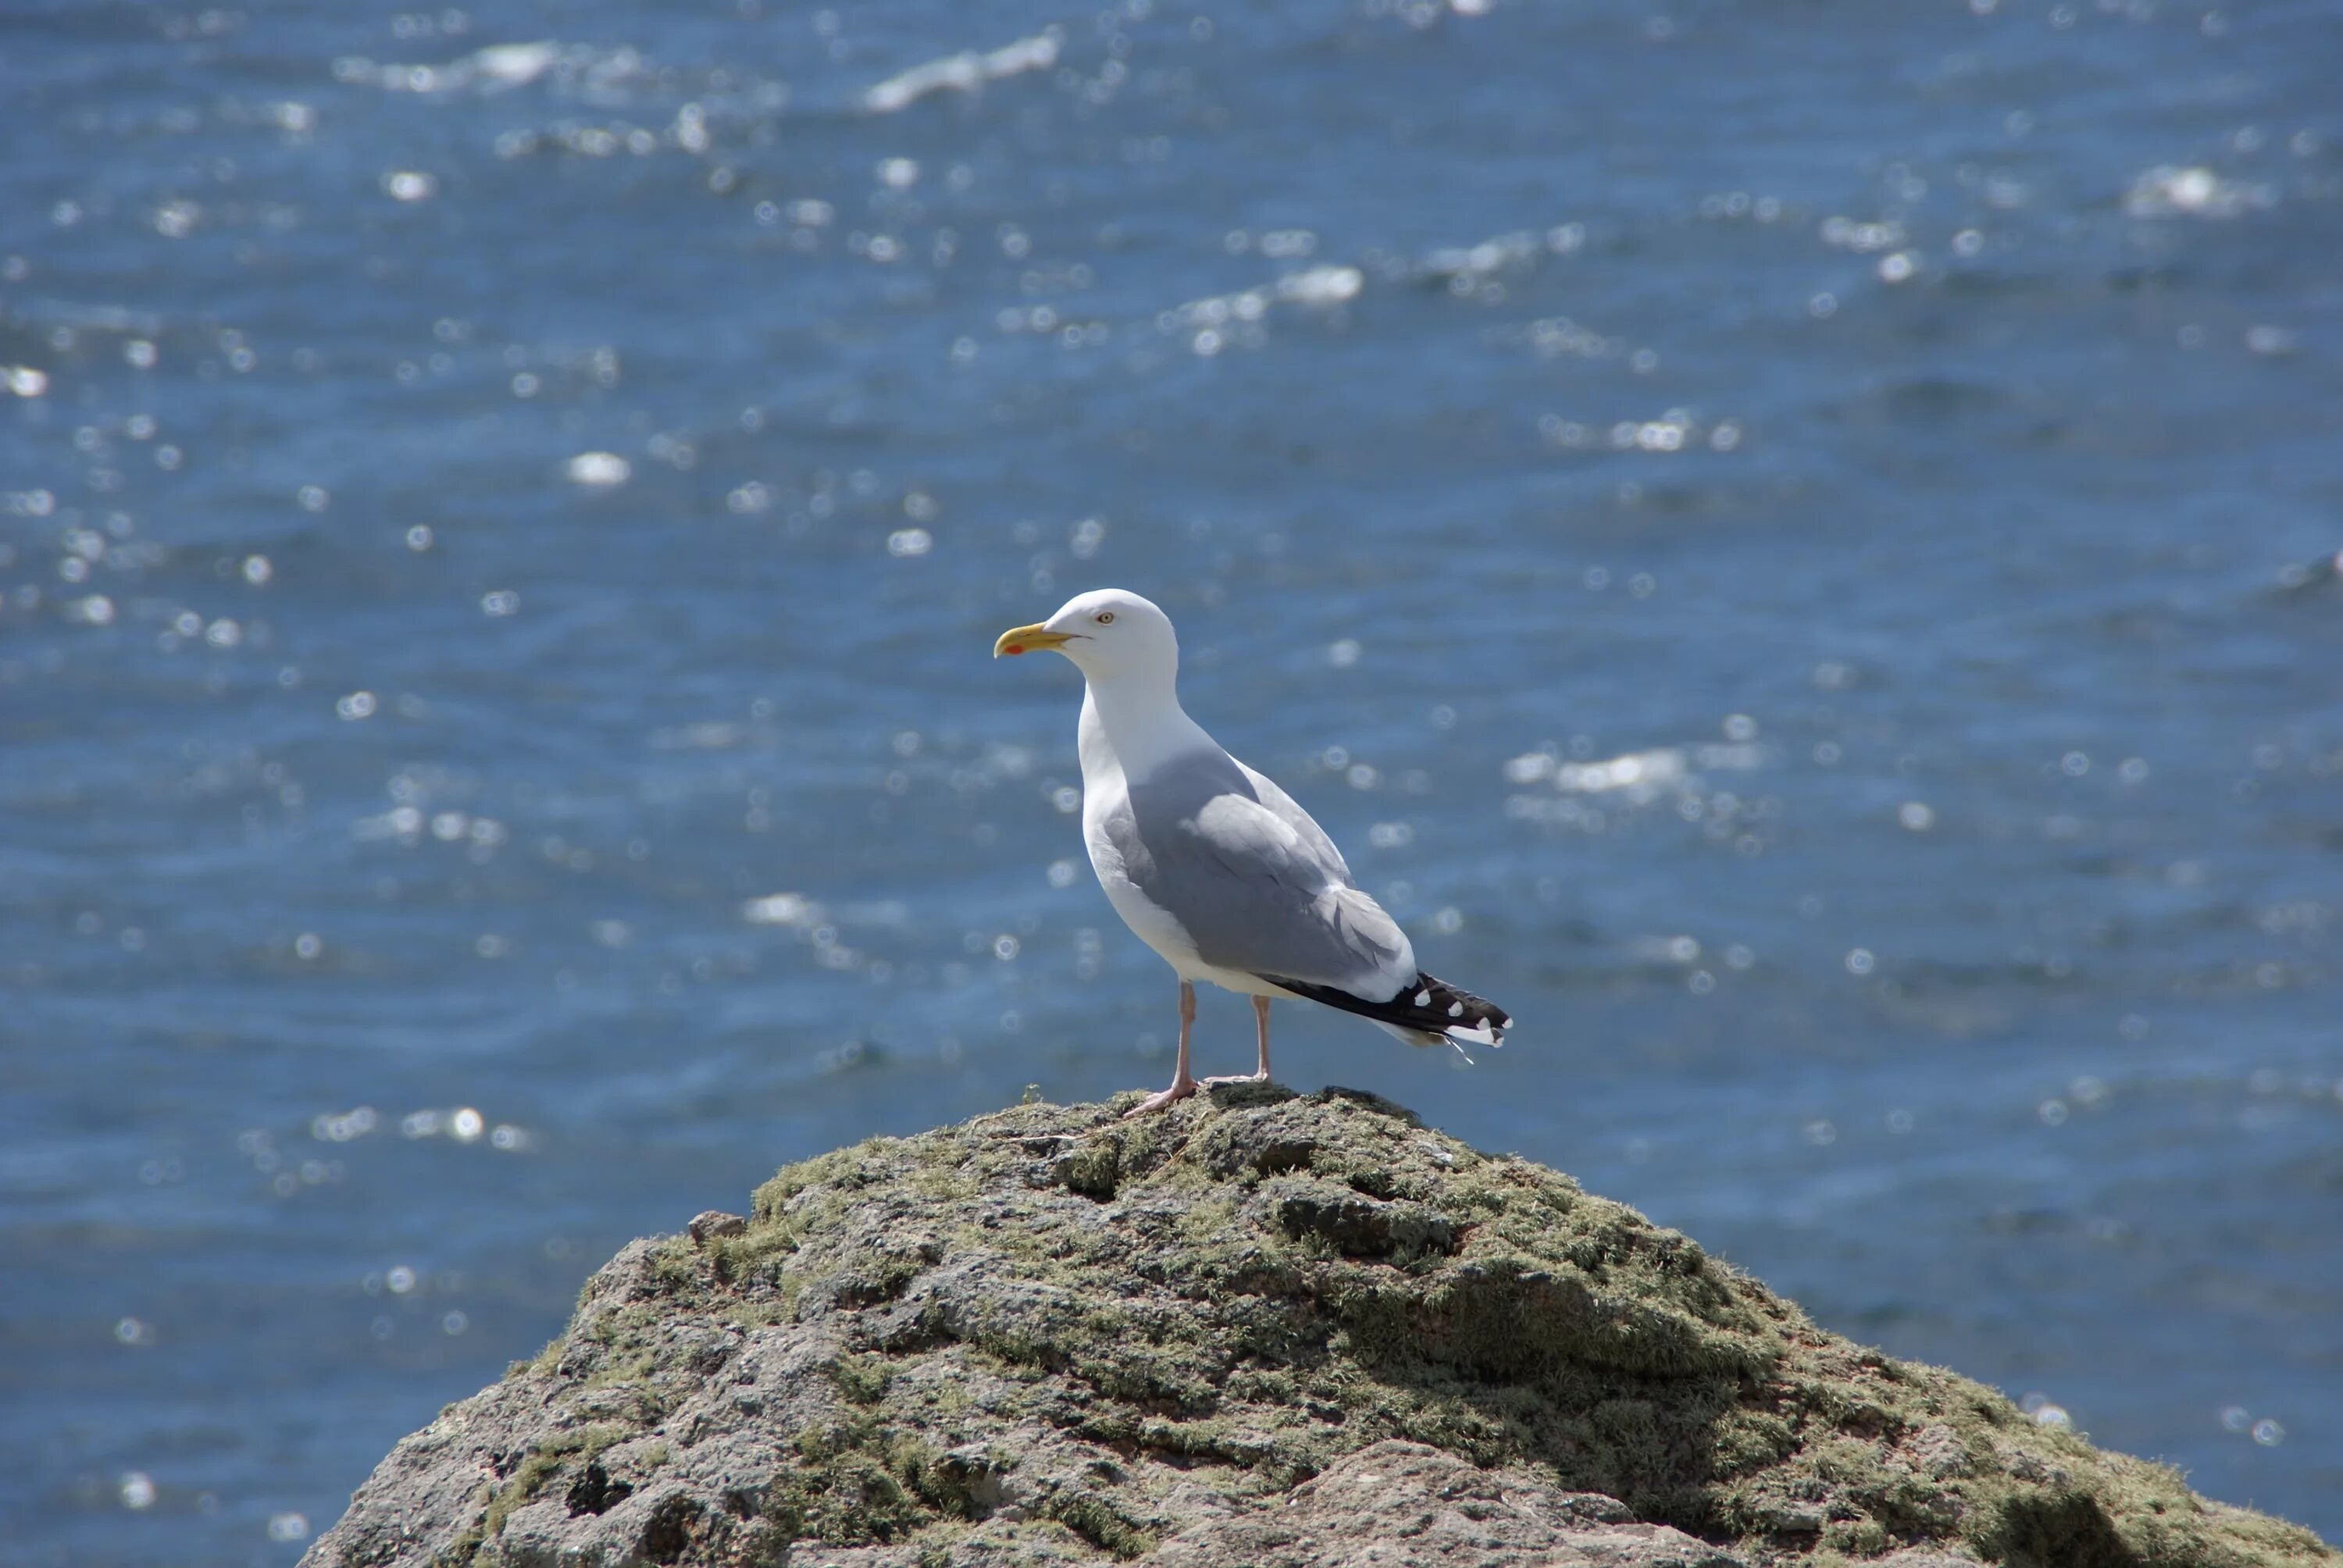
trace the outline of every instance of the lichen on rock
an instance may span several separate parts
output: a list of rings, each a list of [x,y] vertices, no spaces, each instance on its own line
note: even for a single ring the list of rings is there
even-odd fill
[[[2307,1530],[2197,1497],[2176,1473],[2036,1424],[1998,1393],[1943,1370],[1897,1362],[1838,1337],[1687,1239],[1530,1161],[1480,1153],[1377,1097],[1338,1089],[1306,1097],[1268,1085],[1225,1088],[1130,1124],[1111,1106],[1024,1105],[908,1139],[879,1139],[788,1168],[758,1191],[749,1218],[702,1214],[686,1235],[633,1243],[591,1279],[563,1338],[397,1447],[304,1562],[313,1568],[619,1568],[639,1563],[869,1568],[1144,1562],[1184,1568],[1544,1564],[1692,1568],[1875,1561],[1899,1568],[1995,1563],[2056,1568],[2254,1568],[2343,1563]]]

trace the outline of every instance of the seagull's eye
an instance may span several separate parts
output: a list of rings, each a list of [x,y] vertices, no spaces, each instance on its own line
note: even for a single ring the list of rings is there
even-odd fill
[[[1100,612],[1094,618],[1095,624],[1104,626],[1111,624],[1115,618],[1113,611]]]

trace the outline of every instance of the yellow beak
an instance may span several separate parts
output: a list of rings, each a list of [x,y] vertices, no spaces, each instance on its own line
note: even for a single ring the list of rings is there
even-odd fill
[[[1071,634],[1051,631],[1039,623],[1011,628],[1002,633],[994,645],[994,657],[1021,655],[1031,650],[1059,648],[1072,638]]]

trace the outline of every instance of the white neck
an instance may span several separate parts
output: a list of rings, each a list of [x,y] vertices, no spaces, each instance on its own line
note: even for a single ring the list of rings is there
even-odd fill
[[[1082,719],[1084,731],[1095,726],[1119,761],[1127,780],[1141,780],[1172,758],[1216,746],[1208,734],[1183,712],[1172,683],[1127,678],[1087,681]]]

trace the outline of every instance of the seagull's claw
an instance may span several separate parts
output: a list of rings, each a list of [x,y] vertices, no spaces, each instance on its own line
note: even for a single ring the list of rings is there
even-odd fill
[[[1179,1101],[1197,1094],[1202,1087],[1196,1080],[1183,1073],[1169,1087],[1150,1096],[1123,1115],[1126,1121],[1165,1109]]]
[[[1238,1085],[1260,1083],[1269,1081],[1271,1076],[1265,1070],[1246,1074],[1216,1075],[1201,1080],[1202,1086],[1208,1088],[1223,1085]]]

